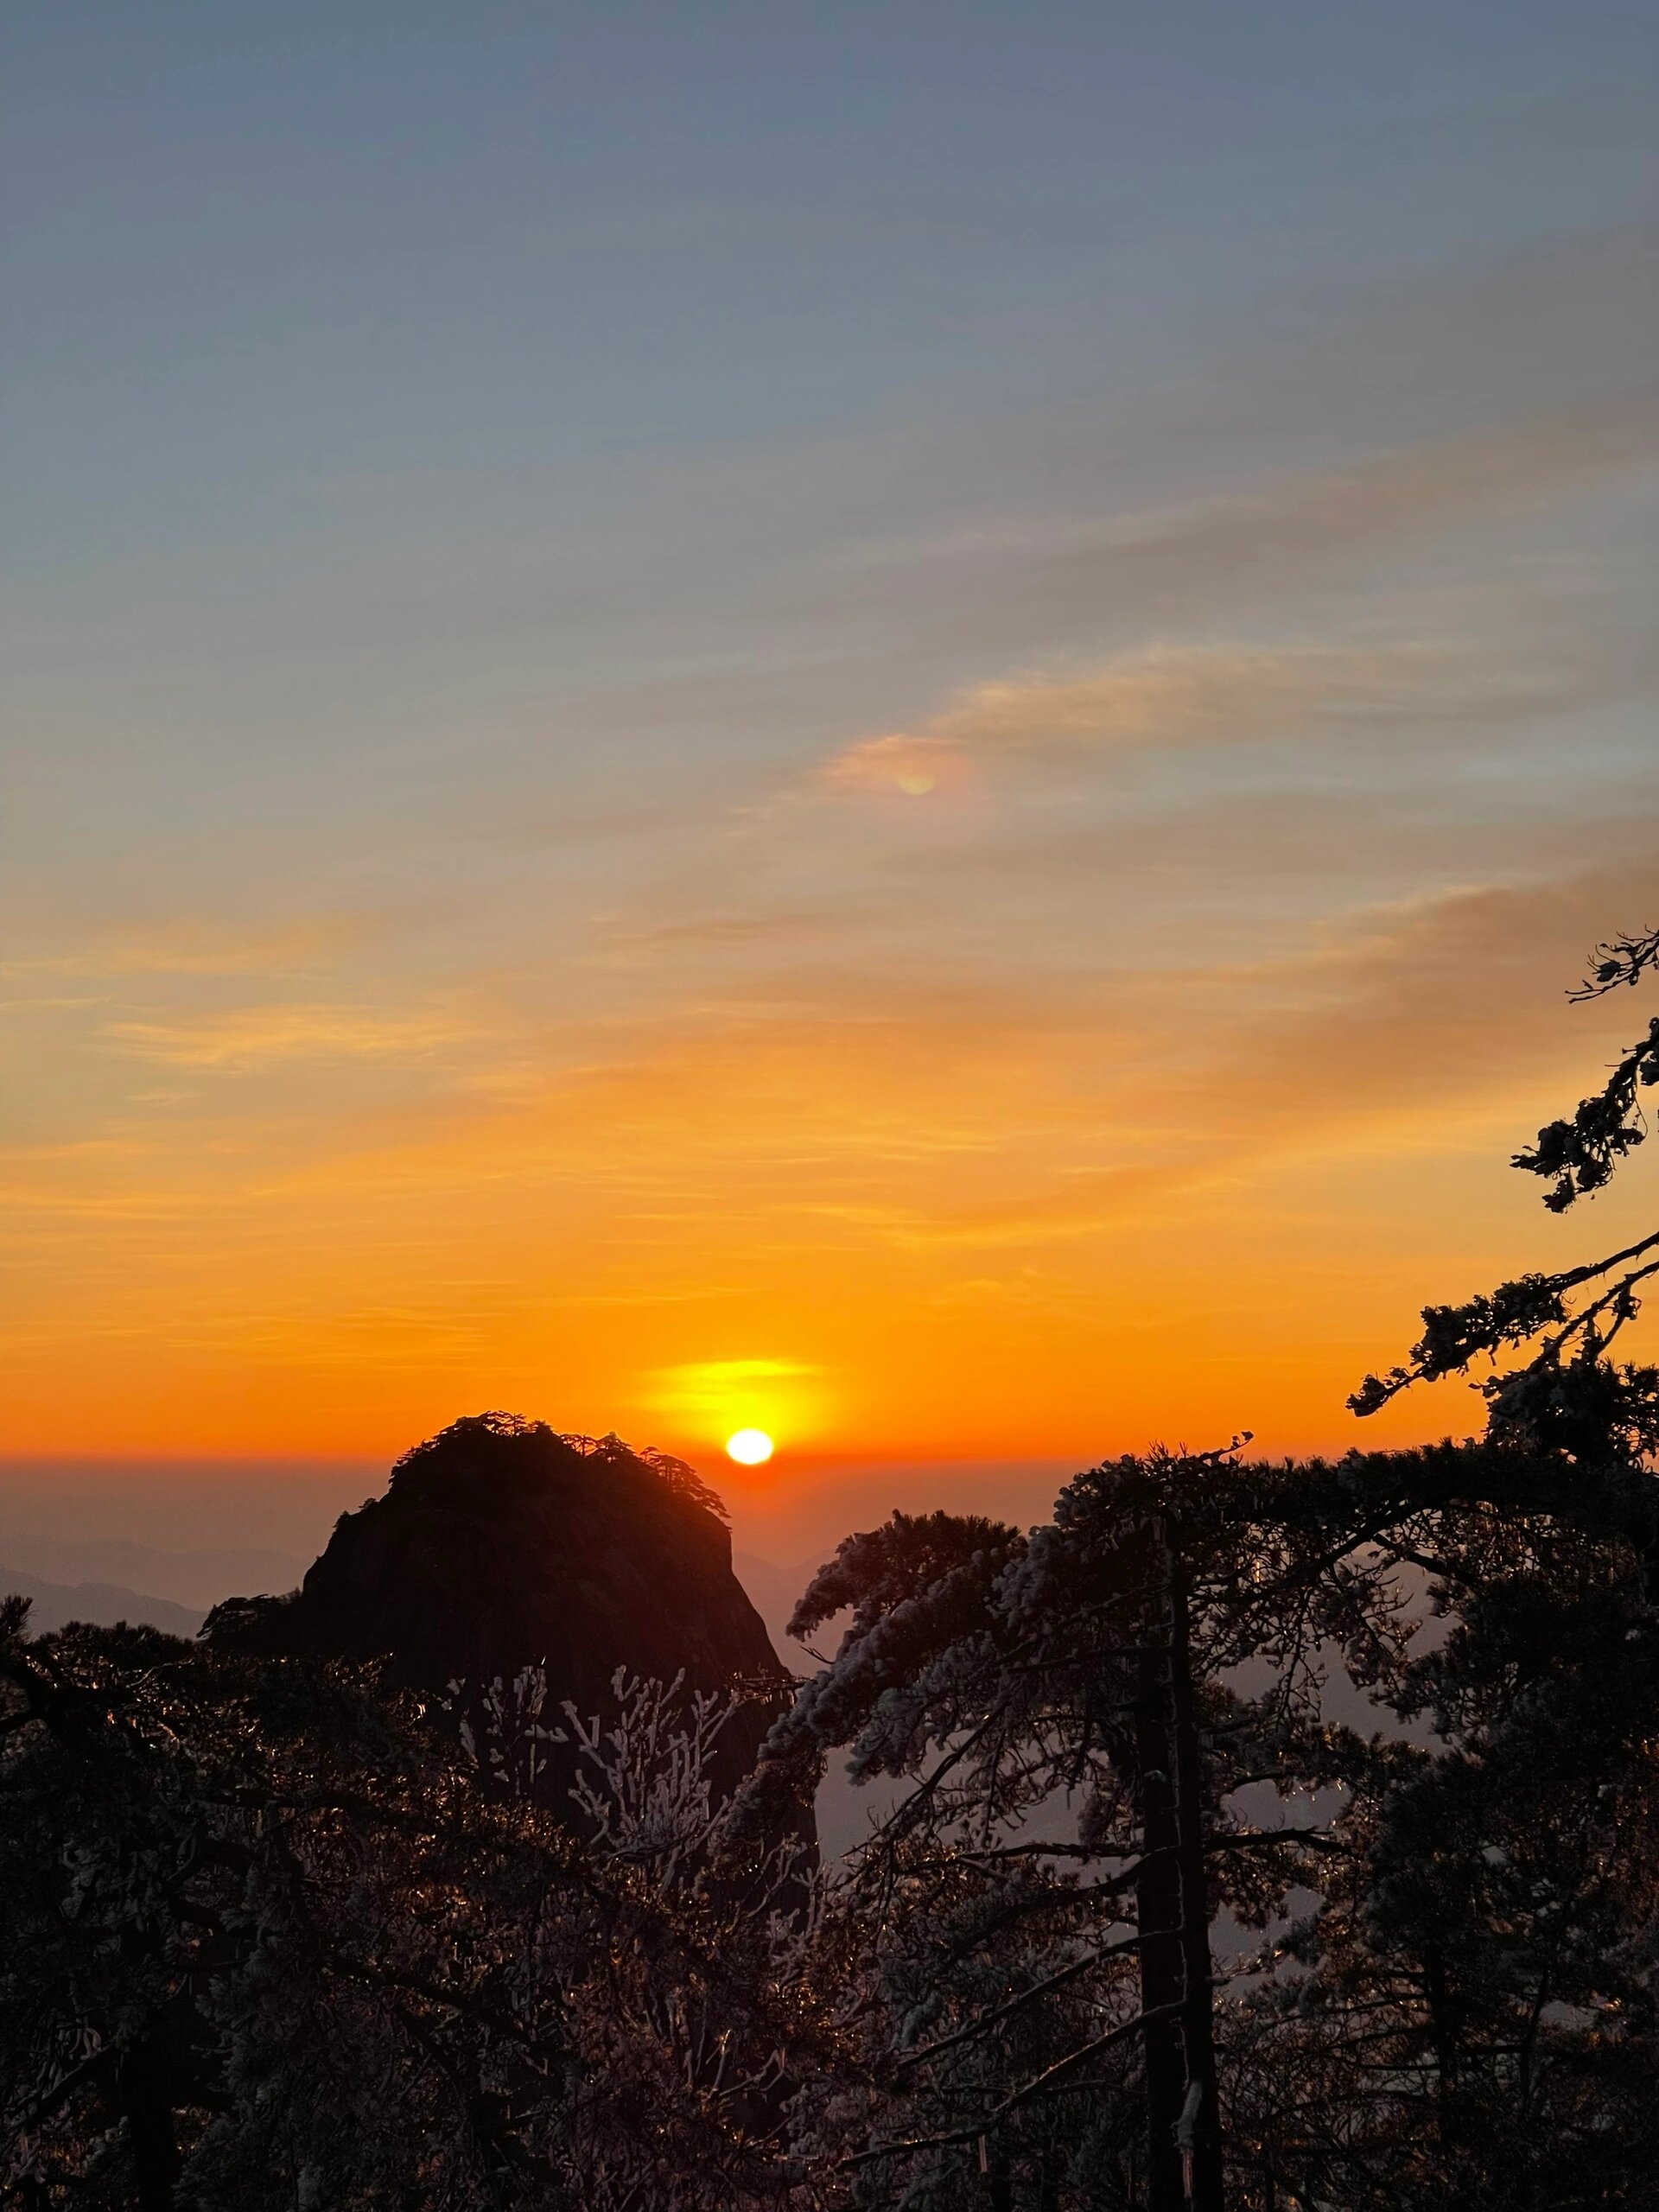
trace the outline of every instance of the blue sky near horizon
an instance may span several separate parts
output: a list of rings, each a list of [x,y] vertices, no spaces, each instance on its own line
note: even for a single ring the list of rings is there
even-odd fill
[[[1589,938],[1649,916],[1659,828],[1650,600],[1659,429],[1659,17],[1637,7],[334,6],[263,10],[232,5],[25,5],[4,33],[8,661],[0,972],[16,1084],[0,1133],[10,1433],[0,1452],[392,1454],[459,1410],[493,1402],[702,1450],[753,1412],[822,1459],[1050,1458],[1250,1424],[1287,1449],[1332,1440],[1357,1371],[1395,1353],[1417,1306],[1558,1249],[1503,1158],[1617,1039],[1558,999]]]

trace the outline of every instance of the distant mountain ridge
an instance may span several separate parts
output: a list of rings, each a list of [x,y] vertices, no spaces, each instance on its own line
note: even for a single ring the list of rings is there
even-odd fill
[[[143,1592],[202,1614],[234,1592],[253,1588],[285,1591],[298,1585],[308,1559],[269,1548],[171,1548],[125,1537],[61,1534],[7,1526],[0,1512],[0,1558],[16,1570],[59,1586],[98,1585]],[[81,1525],[97,1526],[92,1508]]]
[[[194,1638],[204,1622],[202,1611],[118,1586],[95,1582],[61,1585],[0,1565],[0,1595],[20,1594],[30,1599],[29,1629],[33,1634],[44,1634],[60,1630],[74,1619],[105,1627],[124,1621],[134,1625],[147,1625],[184,1638]]]

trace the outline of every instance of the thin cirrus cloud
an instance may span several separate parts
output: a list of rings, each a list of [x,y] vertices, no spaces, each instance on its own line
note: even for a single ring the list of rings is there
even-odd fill
[[[824,1370],[820,1364],[787,1357],[753,1357],[684,1362],[646,1376],[639,1400],[642,1408],[671,1418],[684,1429],[712,1437],[760,1421],[771,1430],[814,1421],[822,1395]]]
[[[216,976],[293,975],[312,970],[359,944],[370,933],[370,924],[353,917],[324,917],[289,922],[264,930],[237,929],[213,920],[186,918],[117,925],[67,945],[52,945],[0,961],[0,976],[18,979],[70,976],[97,979],[134,976]]]
[[[832,598],[839,613],[978,653],[1030,654],[1090,636],[1124,644],[1154,626],[1168,632],[1217,622],[1236,607],[1271,603],[1278,609],[1311,593],[1326,620],[1329,596],[1462,532],[1549,524],[1575,500],[1629,488],[1659,463],[1659,388],[1650,381],[1583,403],[1538,409],[1491,428],[1401,441],[1350,460],[1285,468],[1157,505],[1127,498],[1103,475],[1089,487],[1084,505],[1057,491],[1051,508],[1009,520],[993,512],[940,536],[892,538],[839,557]],[[1479,566],[1494,570],[1486,548]]]
[[[723,1399],[731,1390],[753,1383],[797,1379],[814,1376],[823,1371],[815,1364],[780,1358],[749,1358],[690,1362],[658,1372],[652,1378],[654,1401],[666,1409],[703,1407]]]
[[[1572,662],[1529,664],[1516,653],[1407,642],[1381,648],[1301,645],[1255,650],[1210,645],[1172,645],[1125,654],[1086,674],[1057,677],[1040,673],[972,686],[919,727],[861,739],[833,755],[817,772],[820,788],[842,793],[897,790],[919,798],[1002,757],[1050,747],[1103,752],[1179,748],[1294,734],[1317,725],[1342,728],[1507,720],[1571,704],[1594,687],[1586,670]]]
[[[238,1072],[261,1070],[283,1062],[353,1059],[425,1060],[476,1040],[485,1033],[477,1020],[430,1010],[401,1015],[367,1005],[327,1003],[278,1003],[169,1020],[124,1020],[106,1024],[101,1034],[111,1046],[140,1058],[181,1068]]]
[[[1522,882],[1467,887],[1351,917],[1296,957],[1240,967],[1232,978],[1233,1018],[1213,1024],[1211,1048],[1184,1070],[1157,1053],[1152,1082],[1126,1085],[1114,1109],[1127,1124],[1160,1117],[1166,1140],[1147,1159],[1096,1172],[1077,1159],[1015,1196],[950,1205],[930,1217],[901,1208],[874,1226],[899,1246],[1022,1247],[1088,1237],[1177,1193],[1227,1181],[1284,1156],[1308,1157],[1363,1137],[1370,1147],[1401,1138],[1423,1152],[1513,1099],[1519,1141],[1530,1108],[1564,1109],[1571,1086],[1625,1044],[1629,1012],[1621,1003],[1569,1010],[1561,998],[1597,938],[1658,912],[1659,846],[1649,823],[1646,853]]]
[[[290,1187],[484,1188],[518,1176],[526,1190],[605,1188],[672,1240],[702,1221],[751,1231],[758,1221],[836,1224],[836,1235],[906,1246],[1074,1239],[1158,1196],[1290,1149],[1341,1141],[1363,1126],[1431,1121],[1586,1054],[1587,1025],[1566,1016],[1559,995],[1596,935],[1650,918],[1655,847],[1637,839],[1615,860],[1596,860],[1592,829],[1569,868],[1382,904],[1325,925],[1289,954],[1245,951],[1147,975],[1032,974],[965,982],[830,968],[762,979],[597,1033],[565,1039],[569,1058],[508,1099],[472,1084],[394,1131],[380,1128],[367,1161],[363,1128],[337,1128],[309,1161],[292,1163]],[[479,1033],[462,1025],[336,1007],[259,1009],[137,1044],[197,1066],[238,1068],[256,1054],[423,1053]]]
[[[1381,561],[1427,536],[1543,509],[1659,460],[1659,387],[1648,383],[1610,398],[1554,410],[1494,430],[1409,444],[1335,468],[1306,470],[1257,490],[1222,496],[1170,512],[1129,515],[1029,561],[1005,602],[1009,620],[1073,623],[1116,612],[1166,616],[1193,605],[1195,595],[1255,597]]]
[[[1656,874],[1649,859],[1521,884],[1463,890],[1358,917],[1297,957],[1165,977],[1160,990],[1097,987],[944,995],[827,977],[786,1007],[709,1008],[696,1027],[645,1024],[611,1064],[565,1073],[510,1112],[454,1100],[422,1141],[411,1132],[402,1178],[384,1147],[376,1165],[392,1186],[482,1186],[517,1172],[528,1192],[549,1175],[620,1179],[639,1203],[666,1201],[683,1228],[705,1218],[824,1223],[837,1239],[910,1248],[1074,1242],[1165,1196],[1287,1150],[1340,1141],[1363,1127],[1427,1119],[1500,1094],[1602,1042],[1564,1014],[1559,995],[1592,937],[1621,918],[1640,919]],[[683,1412],[810,1371],[770,1361],[699,1362],[658,1376],[652,1402]],[[365,1161],[319,1157],[289,1185],[289,1198],[342,1173],[361,1187]],[[1179,1065],[1168,1047],[1196,1022],[1205,1049]],[[679,1132],[676,1156],[664,1159],[657,1140],[665,1121]],[[731,1175],[741,1173],[744,1207],[734,1209]]]
[[[1164,976],[1157,990],[1053,984],[1046,999],[982,988],[954,1003],[847,977],[782,1008],[707,1012],[696,1031],[645,1024],[612,1064],[556,1079],[508,1115],[455,1102],[405,1161],[408,1185],[514,1186],[532,1212],[569,1179],[629,1193],[629,1211],[611,1219],[607,1249],[706,1257],[711,1238],[728,1262],[760,1233],[786,1272],[790,1254],[943,1255],[975,1251],[1063,1252],[1147,1221],[1189,1193],[1217,1191],[1223,1216],[1259,1175],[1334,1147],[1427,1147],[1498,1113],[1513,1118],[1516,1140],[1618,1040],[1622,1007],[1575,1020],[1560,997],[1595,935],[1646,912],[1656,874],[1652,849],[1619,861],[1395,902],[1327,928],[1299,953]],[[771,1357],[696,1361],[653,1372],[641,1403],[696,1426],[807,1402],[816,1389],[809,1363]],[[677,1147],[664,1157],[658,1133],[671,1122]]]
[[[874,979],[823,977],[791,1007],[708,1020],[696,1036],[638,1037],[635,1054],[541,1109],[556,1114],[569,1143],[585,1122],[601,1123],[613,1142],[645,1103],[671,1098],[692,1148],[746,1162],[751,1202],[833,1225],[836,1235],[906,1249],[1075,1243],[1171,1197],[1291,1154],[1416,1131],[1414,1143],[1571,1072],[1618,1044],[1622,1007],[1589,1022],[1568,1017],[1560,996],[1596,936],[1650,915],[1657,868],[1651,823],[1618,855],[1598,859],[1591,829],[1567,868],[1382,903],[1324,926],[1292,953],[1220,961],[1142,981],[1028,978],[1018,991],[907,992]],[[804,1160],[841,1170],[804,1186],[786,1171]],[[838,1070],[836,1110],[824,1108],[823,1077]]]

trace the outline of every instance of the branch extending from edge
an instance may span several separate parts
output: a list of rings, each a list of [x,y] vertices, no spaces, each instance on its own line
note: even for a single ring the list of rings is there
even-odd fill
[[[895,2063],[898,2073],[922,2064],[987,2032],[1028,2005],[1081,1976],[1100,1962],[1138,1948],[1147,1937],[1140,1933],[1089,1953],[1003,2004],[982,2014],[953,2034],[903,2055]]]
[[[874,2146],[837,2160],[835,2171],[846,2171],[880,2158],[968,2142],[989,2131],[1010,2112],[1052,2085],[1081,2065],[1117,2043],[1160,2020],[1179,2015],[1184,2010],[1184,1999],[1157,2006],[1121,2024],[1058,2061],[980,2118],[963,2127],[927,2138],[906,2139]]]
[[[1581,1002],[1599,998],[1624,985],[1635,985],[1647,969],[1659,967],[1659,930],[1633,935],[1625,933],[1611,941],[1599,944],[1592,955],[1592,972],[1567,995],[1570,1002]]]
[[[1483,1386],[1489,1397],[1522,1377],[1548,1375],[1575,1344],[1579,1356],[1593,1363],[1638,1309],[1636,1288],[1659,1271],[1659,1261],[1639,1266],[1659,1241],[1652,1235],[1605,1258],[1552,1274],[1531,1273],[1459,1305],[1423,1308],[1424,1333],[1403,1363],[1366,1376],[1347,1402],[1358,1417],[1372,1415],[1413,1383],[1466,1372],[1482,1353],[1495,1359],[1503,1345],[1537,1344],[1526,1366]],[[1573,1115],[1541,1127],[1534,1145],[1513,1155],[1512,1166],[1553,1180],[1543,1203],[1558,1214],[1605,1186],[1621,1162],[1648,1135],[1639,1106],[1640,1092],[1659,1083],[1659,1017],[1612,1067],[1601,1090],[1581,1101]],[[1587,976],[1567,995],[1573,1003],[1596,1000],[1659,970],[1659,929],[1621,935],[1594,948]],[[1593,1282],[1605,1286],[1578,1313],[1565,1306],[1567,1294]]]

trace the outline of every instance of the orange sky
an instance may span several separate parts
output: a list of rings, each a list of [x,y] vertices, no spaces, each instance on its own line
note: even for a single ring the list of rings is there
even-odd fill
[[[1356,1430],[1344,1397],[1412,1341],[1419,1307],[1588,1255],[1645,1221],[1642,1160],[1602,1201],[1555,1221],[1507,1156],[1586,1089],[1647,1003],[1568,1008],[1563,995],[1597,938],[1659,921],[1659,771],[1650,588],[1659,450],[1659,227],[1650,215],[1651,117],[1566,24],[1561,54],[1424,13],[1440,62],[1396,99],[1358,53],[1371,30],[1331,10],[1203,28],[1240,49],[1208,92],[1162,10],[1131,41],[1075,10],[1046,41],[1005,10],[936,99],[932,45],[876,100],[846,27],[791,16],[717,67],[705,26],[637,130],[632,54],[606,48],[572,118],[554,20],[429,48],[389,16],[357,55],[302,11],[257,68],[252,14],[161,32],[139,103],[114,54],[105,109],[73,106],[90,53],[29,54],[41,102],[20,273],[38,321],[0,899],[0,1459],[387,1461],[458,1414],[497,1406],[679,1451],[714,1473],[753,1522],[865,1467],[1079,1463],[1154,1440],[1300,1450],[1470,1427],[1478,1408],[1453,1387]],[[723,1436],[757,1424],[780,1452],[753,1477],[716,1465]],[[1047,71],[1042,98],[1006,105],[1014,67]],[[1389,17],[1382,59],[1421,51]]]
[[[732,1427],[762,1425],[781,1446],[771,1468],[717,1479],[758,1504],[804,1460],[1085,1459],[1157,1438],[1208,1445],[1248,1426],[1267,1450],[1332,1447],[1358,1433],[1341,1402],[1363,1370],[1402,1351],[1425,1300],[1463,1295],[1508,1270],[1576,1259],[1639,1219],[1640,1184],[1558,1222],[1503,1160],[1545,1114],[1572,1102],[1630,1020],[1630,1007],[1567,1009],[1559,988],[1599,919],[1627,910],[1641,879],[1597,870],[1526,893],[1461,893],[1320,931],[1274,962],[1089,978],[1062,992],[793,983],[612,1029],[589,1023],[564,1066],[480,1029],[442,1085],[398,1053],[353,1096],[362,1065],[316,1036],[249,1046],[233,1014],[175,1016],[174,1042],[143,1054],[161,1102],[74,1139],[13,1149],[12,1261],[30,1287],[7,1352],[10,1453],[391,1455],[461,1410],[498,1404],[679,1450],[709,1467]],[[1407,1403],[1367,1435],[1469,1425],[1469,1401],[1452,1389]],[[109,969],[67,1014],[108,1034]]]

